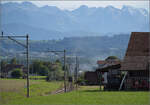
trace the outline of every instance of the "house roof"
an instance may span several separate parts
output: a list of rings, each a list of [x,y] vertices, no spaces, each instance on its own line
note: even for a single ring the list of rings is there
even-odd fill
[[[98,59],[97,64],[104,64],[113,65],[120,64],[122,62],[118,60],[111,61],[99,60]]]
[[[123,61],[121,65],[121,67],[122,65],[121,70],[147,70],[149,69],[150,55],[150,33],[148,32],[132,32],[128,45],[128,47]]]
[[[106,61],[104,60],[99,60],[98,59],[97,64],[106,64]]]
[[[14,69],[19,68],[23,69],[24,66],[23,65],[15,64],[7,64],[5,68],[5,72],[8,72]]]

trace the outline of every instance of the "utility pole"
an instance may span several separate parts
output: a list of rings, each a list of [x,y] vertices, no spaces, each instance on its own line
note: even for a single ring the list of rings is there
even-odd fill
[[[26,40],[26,51],[27,55],[26,53],[27,61],[27,97],[29,97],[29,37],[27,33]]]
[[[2,60],[0,58],[0,79],[2,76]]]
[[[68,67],[69,71],[67,71],[67,75],[69,79],[68,83],[69,81],[68,85],[70,87],[68,88],[72,90],[73,88],[73,80],[75,84],[76,80],[77,81],[76,77],[77,78],[76,74],[78,73],[76,73],[77,69],[77,65],[76,60],[77,62],[76,58],[77,60],[77,56],[69,56],[66,58],[74,58],[74,62],[75,60],[74,64],[75,64],[74,66],[71,62],[68,64],[69,68]],[[71,85],[70,83],[71,80]],[[72,71],[73,69],[73,73]],[[69,89],[69,91],[70,91],[70,90]]]
[[[2,61],[0,58],[0,79],[2,76],[2,63],[1,65]],[[3,37],[3,33],[2,31],[2,35]]]
[[[31,96],[29,94],[29,35],[21,36],[23,35],[19,36],[14,36],[10,35],[12,36],[8,35],[4,35],[3,31],[1,34],[2,34],[0,37],[1,38],[7,38],[11,40],[25,48],[26,48],[26,60],[27,66],[26,64],[27,68],[26,66],[27,70],[27,97]],[[26,44],[24,44],[16,40],[15,38],[25,38],[26,40]]]
[[[75,76],[76,88],[77,90],[77,86],[78,74],[78,57],[76,55],[76,63],[75,72]]]
[[[64,50],[64,88],[65,92],[67,92],[66,81],[66,50]]]

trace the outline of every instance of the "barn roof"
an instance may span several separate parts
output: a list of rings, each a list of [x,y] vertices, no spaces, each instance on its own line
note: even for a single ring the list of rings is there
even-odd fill
[[[121,70],[147,70],[149,69],[150,55],[150,33],[148,32],[132,32],[128,45],[128,47],[123,61],[121,65],[121,67],[122,65]]]
[[[5,72],[8,72],[17,68],[23,68],[24,66],[23,65],[15,64],[7,64],[5,68]]]

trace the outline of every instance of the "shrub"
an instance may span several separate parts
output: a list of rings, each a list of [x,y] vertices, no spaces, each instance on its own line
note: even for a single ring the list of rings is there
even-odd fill
[[[14,78],[18,78],[22,77],[23,73],[22,73],[21,69],[17,69],[19,68],[15,69],[14,69],[11,74],[12,77]]]

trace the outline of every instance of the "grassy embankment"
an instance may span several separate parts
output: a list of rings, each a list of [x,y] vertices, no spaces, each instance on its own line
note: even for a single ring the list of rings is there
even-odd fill
[[[31,93],[31,97],[29,98],[27,98],[25,97],[26,89],[24,88],[25,84],[25,80],[15,80],[10,79],[6,80],[0,80],[0,87],[2,99],[0,100],[0,104],[4,105],[6,104],[13,105],[11,104],[22,105],[36,105],[40,104],[42,105],[46,105],[53,104],[51,105],[57,104],[61,105],[72,104],[77,104],[81,105],[86,104],[92,104],[98,105],[102,104],[102,105],[106,104],[129,105],[149,105],[149,92],[107,92],[109,91],[104,92],[100,92],[98,86],[84,86],[80,87],[77,91],[73,91],[68,93],[56,94],[49,94],[50,92],[55,90],[59,88],[61,84],[61,82],[49,82],[51,83],[41,80],[31,80],[31,85],[30,89]]]

